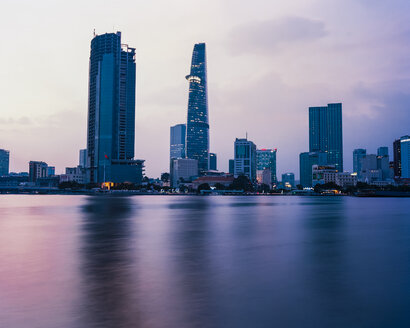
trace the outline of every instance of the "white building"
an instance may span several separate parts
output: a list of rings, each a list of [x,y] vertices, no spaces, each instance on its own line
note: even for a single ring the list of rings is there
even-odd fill
[[[336,179],[337,171],[334,165],[329,165],[325,166],[321,165],[313,165],[312,168],[312,186],[314,186],[317,184],[324,184],[329,183],[331,182],[336,183]]]
[[[198,176],[198,161],[194,159],[182,158],[177,159],[171,159],[171,167],[170,171],[171,179],[171,184],[173,188],[177,187],[182,182],[190,182]]]
[[[336,184],[341,187],[343,188],[351,186],[356,186],[357,182],[357,175],[356,173],[344,172],[338,172],[336,176]]]
[[[81,166],[77,166],[77,167],[68,168],[67,166],[66,171],[66,173],[61,175],[60,176],[60,183],[65,182],[76,182],[80,184],[85,184],[86,182],[86,170],[85,168]]]

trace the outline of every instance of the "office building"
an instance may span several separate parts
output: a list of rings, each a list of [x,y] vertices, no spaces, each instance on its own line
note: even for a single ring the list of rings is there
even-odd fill
[[[355,149],[353,152],[353,172],[359,174],[360,174],[361,170],[361,160],[365,155],[366,157],[366,149]]]
[[[135,134],[135,96],[136,78],[135,49],[121,43],[121,32],[97,35],[92,39],[89,64],[89,90],[88,113],[87,152],[88,181],[92,183],[99,183],[107,181],[120,183],[125,182],[140,183],[142,179],[143,160],[134,160]]]
[[[377,156],[387,156],[388,158],[389,154],[388,151],[388,147],[379,147],[377,150]]]
[[[209,156],[209,169],[215,171],[217,170],[217,155],[214,153],[210,153]]]
[[[47,177],[55,176],[55,167],[53,166],[47,166]]]
[[[235,175],[234,174],[235,160],[233,159],[229,159],[229,174]]]
[[[79,152],[79,166],[85,168],[87,167],[87,149],[81,149]]]
[[[170,127],[170,159],[175,158],[185,158],[185,153],[186,131],[186,125],[184,124],[178,124]]]
[[[343,172],[343,144],[342,121],[342,103],[337,103],[333,104],[329,104],[324,107],[309,107],[309,152],[323,152],[327,153],[327,164],[334,165],[339,172]]]
[[[65,182],[75,182],[81,184],[85,184],[86,182],[86,168],[85,168],[81,166],[76,166],[78,167],[67,167],[65,171],[65,174],[60,175],[60,183]]]
[[[359,181],[366,182],[364,183],[372,184],[377,181],[387,181],[391,179],[390,172],[389,156],[378,156],[374,154],[368,154],[361,159],[361,171],[359,177]]]
[[[247,138],[243,139],[236,138],[234,145],[234,176],[237,177],[241,175],[247,175],[251,182],[255,182],[256,178],[256,145],[251,141],[247,140]]]
[[[270,168],[264,168],[266,169],[256,171],[256,179],[258,184],[263,184],[268,185],[271,189],[272,187],[272,173]]]
[[[170,177],[171,183],[171,187],[177,188],[179,184],[184,183],[192,182],[192,180],[198,177],[198,160],[193,159],[184,158],[186,159],[172,159],[171,162]]]
[[[186,158],[195,159],[198,161],[199,172],[204,172],[209,170],[209,132],[208,111],[207,88],[206,50],[205,43],[200,43],[194,45],[190,74],[185,77],[189,82],[189,90],[188,109],[186,133]]]
[[[337,171],[335,165],[313,165],[312,168],[312,185],[313,187],[317,185],[318,184],[336,183],[336,176],[338,172]]]
[[[400,139],[401,157],[401,177],[404,178],[410,178],[410,138],[409,136],[405,136]]]
[[[312,165],[327,165],[327,161],[328,157],[326,152],[305,152],[300,154],[299,161],[300,159],[300,183],[304,188],[308,187],[312,187]]]
[[[277,149],[259,149],[256,151],[257,161],[257,170],[259,170],[270,169],[271,175],[271,179],[270,183],[271,185],[275,185],[277,181],[276,170],[276,157]]]
[[[47,163],[39,161],[30,161],[29,164],[29,181],[32,182],[36,182],[40,178],[44,178],[48,177],[48,167]]]
[[[401,166],[401,139],[410,139],[410,136],[406,135],[407,136],[402,136],[401,138],[397,139],[393,142],[393,160],[394,176],[397,177],[401,177],[402,173]]]
[[[341,187],[344,188],[354,186],[356,186],[357,182],[357,174],[348,172],[338,172],[336,175],[336,184]]]
[[[0,176],[5,176],[9,174],[9,152],[8,150],[0,149]]]
[[[295,186],[295,180],[294,173],[285,173],[283,174],[282,175],[282,183],[284,187],[289,188],[294,188]]]

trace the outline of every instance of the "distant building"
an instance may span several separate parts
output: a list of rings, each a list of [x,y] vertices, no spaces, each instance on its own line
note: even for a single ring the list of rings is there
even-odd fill
[[[83,167],[84,168],[88,167],[87,166],[87,149],[81,149],[79,152],[79,166]]]
[[[253,142],[246,139],[247,138],[240,139],[236,138],[234,145],[234,153],[235,157],[234,162],[235,160],[234,167],[234,176],[237,177],[241,175],[246,175],[254,183],[256,179],[256,146]]]
[[[216,171],[217,169],[217,155],[214,153],[210,153],[209,156],[209,167],[210,165],[209,169],[212,171]]]
[[[353,172],[359,174],[360,174],[361,170],[361,160],[365,155],[366,157],[366,149],[355,149],[353,152]]]
[[[30,161],[29,164],[29,181],[32,182],[36,182],[40,178],[46,178],[48,175],[48,167],[47,163],[39,161]]]
[[[282,174],[282,182],[283,186],[289,189],[295,187],[295,180],[294,173],[286,173]]]
[[[309,152],[325,152],[327,155],[327,164],[331,165],[335,165],[338,172],[343,172],[343,147],[342,124],[342,103],[337,103],[333,104],[329,104],[324,107],[309,107]]]
[[[214,187],[218,184],[222,185],[225,187],[229,187],[232,183],[234,179],[233,176],[229,176],[223,175],[225,176],[203,176],[199,177],[192,182],[193,189],[198,189],[199,185],[207,183],[210,187]]]
[[[86,170],[85,168],[81,166],[76,166],[78,167],[73,167],[71,168],[67,167],[65,173],[65,174],[60,175],[60,183],[65,182],[76,182],[80,184],[86,184]]]
[[[270,180],[269,185],[275,185],[277,181],[276,170],[276,157],[277,149],[259,149],[256,151],[257,165],[257,170],[261,170],[262,171],[266,169],[269,169],[271,173],[271,177]]]
[[[393,143],[393,158],[394,176],[397,177],[401,177],[401,141],[400,139],[396,139]],[[410,138],[410,136],[406,136],[409,138]]]
[[[48,166],[47,169],[47,177],[55,176],[55,167],[53,166]]]
[[[270,168],[264,168],[266,169],[256,171],[256,179],[258,184],[263,184],[268,185],[271,189],[272,187],[272,173]]]
[[[187,182],[191,182],[194,178],[198,177],[198,161],[194,159],[183,158],[185,159],[171,159],[171,168],[170,172],[171,186],[175,189],[181,183]]]
[[[345,172],[338,172],[336,175],[336,184],[341,187],[344,188],[351,186],[356,186],[357,182],[357,176],[355,173]]]
[[[304,187],[312,187],[312,165],[327,165],[327,153],[323,152],[305,152],[300,154],[299,158],[300,162],[300,184]]]
[[[409,136],[405,136],[400,139],[401,157],[401,177],[404,178],[410,178],[410,138]]]
[[[229,173],[233,175],[234,175],[235,160],[233,159],[229,159]]]
[[[207,79],[206,47],[205,43],[199,43],[194,46],[192,57],[190,74],[185,77],[189,82],[189,89],[188,110],[186,136],[186,157],[188,158],[197,160],[200,172],[209,171],[209,127],[208,114]]]
[[[9,174],[9,152],[8,150],[0,149],[0,176],[5,176]]]
[[[185,151],[186,129],[186,125],[184,124],[178,124],[174,126],[171,126],[170,131],[170,159],[175,158],[185,158]]]
[[[338,172],[335,165],[313,165],[312,168],[312,185],[313,187],[317,185],[318,184],[326,184],[331,182],[336,183],[336,176]]]
[[[389,154],[388,151],[388,147],[379,147],[377,150],[377,156],[387,156],[388,158]]]
[[[377,181],[387,181],[391,179],[390,173],[389,162],[389,156],[378,156],[374,154],[368,154],[361,159],[361,171],[359,175],[359,180],[366,183],[372,184]]]

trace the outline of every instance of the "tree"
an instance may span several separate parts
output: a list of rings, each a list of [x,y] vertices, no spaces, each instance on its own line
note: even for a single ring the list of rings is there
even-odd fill
[[[170,176],[170,174],[166,172],[164,173],[162,173],[161,176],[161,181],[165,182],[169,182]]]
[[[59,184],[59,189],[69,189],[76,190],[80,189],[84,187],[84,185],[77,183],[79,182],[73,181],[67,181]]]
[[[299,184],[295,187],[299,190],[303,190],[303,186],[300,184]]]
[[[249,191],[253,191],[253,186],[251,182],[247,176],[245,175],[241,175],[234,179],[234,180],[231,185],[231,188],[235,190],[242,190],[246,192]]]
[[[201,190],[211,190],[210,185],[208,183],[204,183],[200,185],[199,185],[197,189],[198,194]]]

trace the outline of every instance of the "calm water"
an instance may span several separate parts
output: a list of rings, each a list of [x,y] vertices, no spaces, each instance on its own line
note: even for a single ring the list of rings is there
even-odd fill
[[[177,197],[147,196],[123,198],[109,197],[2,195],[0,199],[0,327],[14,328],[155,327],[410,327],[410,199],[361,199],[345,197]]]

